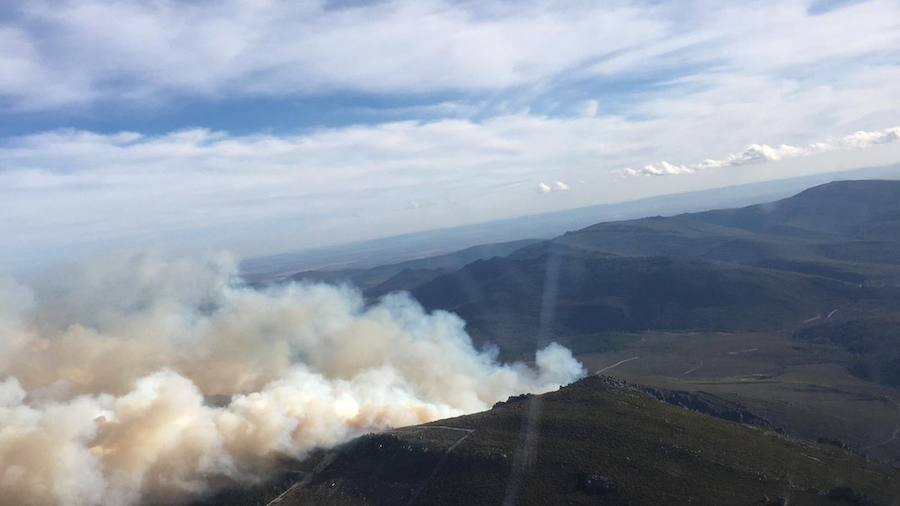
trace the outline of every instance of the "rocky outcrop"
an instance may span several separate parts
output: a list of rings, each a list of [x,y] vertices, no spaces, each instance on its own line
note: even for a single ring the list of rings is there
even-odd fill
[[[778,430],[773,424],[766,419],[753,413],[740,404],[706,392],[691,392],[671,390],[643,386],[638,388],[646,394],[668,403],[705,414],[730,421],[774,430]]]

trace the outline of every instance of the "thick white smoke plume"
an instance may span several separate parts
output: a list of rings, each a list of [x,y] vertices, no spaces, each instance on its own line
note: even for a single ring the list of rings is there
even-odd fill
[[[764,144],[751,144],[741,152],[730,154],[721,159],[706,159],[699,163],[687,165],[674,164],[664,161],[654,164],[649,164],[639,169],[627,168],[621,172],[626,176],[659,176],[692,174],[704,170],[746,165],[748,164],[809,156],[824,152],[866,148],[871,146],[896,142],[900,139],[900,126],[877,131],[858,131],[840,138],[810,144],[806,146],[795,146],[784,144],[777,146],[771,146]]]
[[[475,351],[460,319],[446,312],[427,313],[406,295],[393,295],[370,307],[353,289],[321,285],[291,285],[259,291],[238,286],[233,261],[221,257],[198,263],[145,258],[103,264],[71,275],[36,292],[11,282],[0,282],[0,503],[4,505],[131,505],[146,500],[174,502],[208,490],[210,481],[223,479],[250,480],[276,455],[302,456],[312,448],[332,446],[360,433],[417,423],[484,409],[512,394],[547,391],[582,376],[583,368],[566,349],[554,344],[537,353],[535,369],[522,364],[500,365],[492,355]]]

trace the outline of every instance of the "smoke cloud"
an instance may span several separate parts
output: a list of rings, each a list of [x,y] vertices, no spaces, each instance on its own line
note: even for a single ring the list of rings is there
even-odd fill
[[[275,456],[301,457],[313,448],[333,446],[359,434],[487,409],[495,402],[520,392],[546,392],[585,374],[568,350],[554,343],[536,354],[534,368],[521,363],[500,364],[492,354],[475,350],[460,318],[445,312],[427,313],[407,295],[393,294],[370,306],[352,287],[296,284],[257,290],[241,286],[233,260],[222,255],[197,262],[146,257],[109,261],[58,277],[56,282],[32,288],[0,279],[0,505],[133,505],[145,500],[177,502],[208,491],[211,482],[229,479],[247,483],[259,477]]]

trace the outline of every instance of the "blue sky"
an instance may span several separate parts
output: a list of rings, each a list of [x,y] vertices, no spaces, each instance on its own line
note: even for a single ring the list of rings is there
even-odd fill
[[[7,242],[0,255],[0,268],[44,258],[84,255],[119,248],[229,249],[241,255],[255,255],[678,191],[900,161],[900,4],[893,0],[708,2],[700,1],[522,2],[421,0],[413,2],[230,0],[218,1],[36,0],[3,3],[0,15],[0,232]]]

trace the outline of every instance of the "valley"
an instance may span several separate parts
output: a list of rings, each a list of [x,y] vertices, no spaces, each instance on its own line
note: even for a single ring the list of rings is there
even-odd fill
[[[631,382],[667,389],[714,394],[736,402],[791,435],[810,440],[827,440],[883,462],[900,464],[900,443],[891,437],[900,423],[900,411],[895,400],[900,393],[896,388],[873,384],[848,373],[846,364],[854,359],[844,351],[833,347],[799,343],[784,336],[760,333],[698,333],[648,333],[628,336],[627,344],[620,350],[576,355],[588,369],[623,378]]]
[[[900,181],[848,181],[824,184],[777,202],[740,208],[597,224],[550,239],[487,245],[437,257],[362,269],[296,273],[289,278],[300,283],[327,281],[354,284],[373,302],[395,291],[406,292],[429,311],[446,311],[462,317],[476,347],[495,351],[499,359],[529,362],[535,351],[554,341],[570,349],[587,370],[588,378],[548,395],[515,397],[487,412],[362,437],[336,450],[317,452],[305,461],[284,464],[296,476],[255,495],[258,504],[324,504],[856,504],[891,504],[900,494],[900,266]]]

